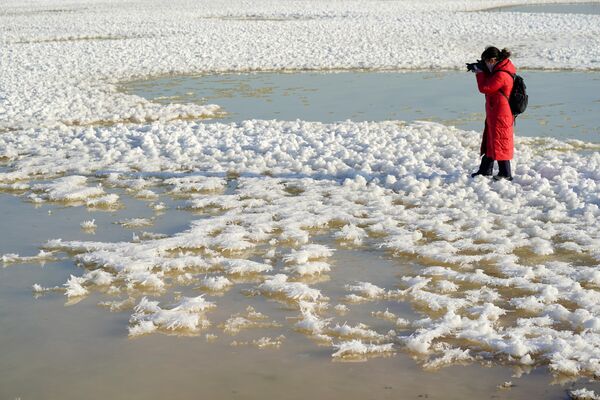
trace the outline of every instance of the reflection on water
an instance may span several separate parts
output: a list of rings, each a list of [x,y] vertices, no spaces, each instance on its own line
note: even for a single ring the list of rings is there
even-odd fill
[[[220,105],[228,114],[220,122],[237,122],[249,119],[305,120],[327,122],[346,120],[431,120],[469,130],[482,131],[484,116],[484,98],[477,90],[474,75],[463,72],[406,72],[402,73],[380,72],[341,72],[337,73],[265,73],[167,77],[127,83],[123,90],[162,103],[212,103]],[[600,74],[580,72],[556,72],[522,71],[530,97],[529,109],[517,119],[516,136],[553,137],[563,139],[577,139],[589,142],[600,142],[600,126],[596,117],[600,114]]]
[[[510,6],[495,8],[486,11],[516,12],[537,13],[549,13],[572,14],[581,14],[600,15],[600,3],[566,3],[560,4],[534,4]]]

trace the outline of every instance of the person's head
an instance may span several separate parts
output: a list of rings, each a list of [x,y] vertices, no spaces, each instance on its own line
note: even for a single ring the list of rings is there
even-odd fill
[[[501,50],[493,46],[488,46],[484,51],[481,56],[481,58],[486,64],[490,70],[499,62],[509,58],[511,54],[509,50],[505,48]]]

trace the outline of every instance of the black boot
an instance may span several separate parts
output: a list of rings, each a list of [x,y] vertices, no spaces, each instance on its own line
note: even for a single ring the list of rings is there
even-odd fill
[[[493,166],[494,160],[491,158],[484,155],[481,160],[481,163],[479,168],[477,172],[471,174],[471,177],[474,177],[478,175],[488,176],[492,176]]]
[[[498,164],[499,168],[499,172],[498,175],[494,176],[494,179],[497,180],[505,179],[511,181],[513,180],[511,169],[510,160],[504,160],[500,161],[499,159]]]

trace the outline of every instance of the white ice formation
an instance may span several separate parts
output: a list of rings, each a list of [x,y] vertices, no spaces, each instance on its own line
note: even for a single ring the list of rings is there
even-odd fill
[[[597,395],[593,390],[589,390],[584,388],[580,389],[569,391],[569,395],[572,400],[596,400],[600,399],[600,395]]]
[[[42,264],[47,261],[53,261],[57,259],[54,251],[48,251],[40,250],[37,255],[33,256],[21,256],[14,253],[10,253],[4,254],[0,257],[0,261],[5,265],[13,264],[32,263],[40,263]]]
[[[254,328],[272,328],[281,326],[277,321],[268,321],[269,316],[256,311],[252,306],[248,306],[245,313],[233,315],[225,321],[221,327],[223,328],[224,332],[234,336],[242,330]]]
[[[260,339],[254,340],[253,340],[252,344],[261,349],[272,348],[276,349],[280,347],[285,339],[285,335],[281,335],[275,338],[267,337],[261,337]]]
[[[68,202],[79,202],[100,197],[105,194],[103,188],[99,186],[93,187],[87,187],[87,178],[84,176],[73,175],[61,178],[49,183],[42,183],[33,185],[31,188],[34,193],[41,193],[40,197],[42,200]]]
[[[207,289],[213,291],[224,291],[234,284],[230,280],[223,276],[215,276],[213,277],[207,277],[202,280],[201,285]]]
[[[392,353],[394,351],[393,344],[389,343],[380,345],[376,344],[365,343],[359,340],[356,339],[344,342],[334,345],[334,347],[337,351],[331,355],[335,358],[354,358],[369,355],[383,355]]]
[[[203,296],[199,296],[194,298],[184,298],[172,308],[168,309],[161,308],[158,301],[150,301],[145,297],[135,306],[134,311],[130,319],[129,335],[132,337],[153,332],[159,330],[170,332],[193,333],[208,327],[210,323],[205,314],[209,310],[215,307],[214,303],[205,300]]]
[[[332,2],[237,1],[217,2],[138,0],[106,4],[83,1],[42,0],[28,3],[6,0],[0,4],[0,190],[20,195],[34,203],[49,201],[92,207],[118,207],[120,188],[133,195],[154,199],[157,186],[168,195],[185,199],[184,208],[205,215],[189,222],[189,229],[173,235],[139,234],[130,242],[48,241],[46,249],[72,254],[84,273],[70,277],[61,290],[70,298],[80,298],[97,289],[137,299],[129,330],[131,336],[154,332],[193,334],[210,325],[204,313],[217,304],[200,297],[185,298],[168,309],[146,296],[166,294],[191,281],[215,290],[244,283],[255,286],[251,293],[283,301],[296,312],[291,327],[320,342],[335,346],[334,358],[390,353],[403,349],[429,357],[425,365],[432,368],[486,356],[498,362],[547,366],[561,374],[598,376],[600,352],[600,156],[597,145],[573,141],[517,138],[516,180],[511,183],[466,177],[477,164],[479,134],[428,122],[365,122],[249,121],[227,124],[207,124],[198,119],[216,115],[218,105],[161,105],[118,91],[118,82],[152,75],[266,70],[411,69],[460,69],[494,39],[513,49],[519,67],[554,69],[597,69],[600,64],[600,25],[599,16],[513,13],[507,19],[481,9],[535,0],[467,0]],[[337,266],[334,249],[318,243],[317,235],[328,235],[334,243],[383,250],[403,263],[419,266],[390,284],[337,280],[332,283],[347,294],[331,301],[370,302],[380,311],[382,302],[409,302],[420,314],[415,321],[399,317],[389,325],[406,330],[395,337],[331,316],[327,290],[302,280],[304,275],[343,274],[343,265]],[[5,263],[35,261],[8,253],[1,258]],[[245,326],[238,319],[229,326]]]
[[[122,220],[115,222],[117,224],[122,226],[126,228],[138,228],[151,226],[153,224],[153,220],[148,218],[130,218],[128,219]]]
[[[289,178],[258,177],[248,178],[239,177],[228,201],[229,207],[191,224],[190,230],[172,236],[131,243],[110,243],[49,241],[46,248],[74,252],[83,265],[108,271],[129,290],[145,287],[161,291],[178,284],[172,274],[222,273],[236,275],[254,274],[262,281],[256,285],[257,293],[297,305],[301,315],[293,327],[321,341],[335,344],[335,338],[376,342],[387,336],[360,326],[334,325],[322,308],[328,301],[324,293],[281,272],[297,273],[296,267],[317,262],[312,260],[333,257],[332,250],[321,245],[305,244],[289,251],[275,252],[290,230],[309,233],[317,221],[320,232],[343,221],[377,229],[378,235],[365,243],[370,246],[381,244],[399,257],[413,259],[425,264],[416,275],[402,277],[394,287],[384,288],[365,281],[346,284],[346,293],[364,301],[408,301],[441,317],[428,317],[411,322],[384,311],[375,316],[388,319],[406,332],[393,342],[413,352],[433,356],[424,366],[434,368],[453,362],[464,362],[477,355],[467,343],[474,343],[496,352],[498,359],[512,360],[525,365],[547,363],[557,374],[596,374],[600,324],[597,317],[599,276],[596,269],[600,258],[597,248],[598,228],[585,217],[585,212],[598,213],[584,191],[576,209],[562,208],[563,217],[548,222],[546,212],[540,212],[540,197],[526,184],[491,183],[478,180],[445,180],[417,201],[411,191],[393,191],[359,177],[339,183],[326,179],[296,178],[292,184],[303,189],[291,195],[284,189],[291,183]],[[472,194],[467,206],[431,203],[438,192],[449,193],[453,190]],[[510,189],[517,211],[496,209],[498,203],[487,204],[489,194]],[[241,252],[258,256],[268,253],[283,266],[272,276],[274,265],[238,257]],[[70,293],[80,295],[94,285],[85,274],[83,280],[69,283]],[[536,237],[547,241],[557,252],[535,255]],[[208,275],[204,282],[207,287],[224,283],[217,276]],[[449,339],[464,341],[463,347],[439,346]],[[518,314],[514,325],[505,325],[505,316]],[[548,188],[561,183],[540,177]],[[479,211],[476,223],[472,208],[475,203]],[[224,247],[224,231],[231,232]],[[251,196],[265,201],[249,203]],[[437,195],[448,202],[448,195]],[[587,187],[597,181],[586,180]],[[505,237],[494,234],[501,231]]]
[[[387,309],[384,311],[379,311],[370,313],[375,317],[387,320],[396,321],[398,320],[398,317]]]
[[[88,231],[92,231],[96,229],[97,227],[96,222],[95,224],[95,219],[91,219],[93,220],[86,220],[81,222],[80,225],[82,229]]]
[[[260,292],[268,296],[282,297],[282,298],[293,302],[304,301],[308,301],[315,302],[323,297],[320,291],[300,282],[288,282],[288,276],[284,274],[278,274],[269,277],[262,283],[258,287]]]

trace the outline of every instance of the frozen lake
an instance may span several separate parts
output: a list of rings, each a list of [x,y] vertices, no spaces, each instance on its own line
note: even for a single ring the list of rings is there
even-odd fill
[[[478,92],[474,76],[465,72],[402,72],[266,73],[163,77],[149,80],[131,82],[123,86],[124,91],[161,103],[178,103],[219,104],[227,114],[218,122],[238,122],[249,119],[304,120],[326,122],[349,120],[357,121],[403,120],[407,121],[422,120],[434,121],[468,130],[482,131],[484,116],[484,97]],[[562,139],[577,139],[589,142],[600,142],[600,125],[597,117],[600,113],[600,73],[522,71],[530,98],[528,111],[517,118],[516,136],[551,137]]]
[[[596,15],[600,14],[600,3],[560,3],[558,4],[535,4],[511,6],[504,7],[493,9],[494,11],[511,12],[542,13],[580,14]]]
[[[492,9],[517,1],[419,0],[385,1],[272,1],[131,0],[123,2],[3,0],[0,4],[0,321],[0,400],[53,399],[446,399],[567,399],[571,390],[586,388],[600,393],[600,152],[599,127],[600,27],[596,3],[514,7]],[[485,100],[464,65],[475,57],[473,38],[479,38],[484,33],[502,32],[496,44],[511,47],[531,94],[531,108],[518,120],[513,182],[469,176],[477,166]]]

